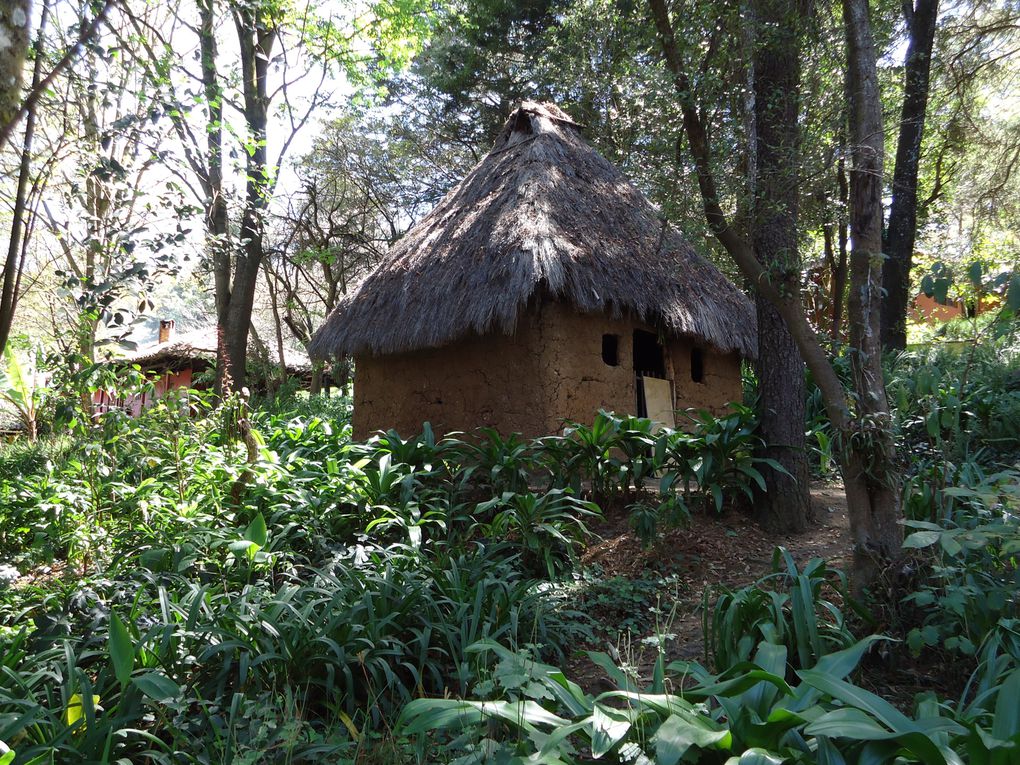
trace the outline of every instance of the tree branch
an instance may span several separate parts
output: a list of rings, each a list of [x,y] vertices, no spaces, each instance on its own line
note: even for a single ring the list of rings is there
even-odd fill
[[[83,24],[76,42],[69,48],[47,76],[33,87],[18,111],[12,118],[9,123],[0,128],[0,150],[4,147],[16,127],[23,117],[31,110],[42,95],[47,91],[54,80],[77,56],[86,42],[94,36],[105,19],[113,5],[117,4],[122,0],[104,0],[104,4],[98,13],[89,24]]]

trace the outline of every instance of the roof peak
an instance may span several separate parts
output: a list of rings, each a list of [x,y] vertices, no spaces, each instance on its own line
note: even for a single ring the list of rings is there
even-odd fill
[[[393,353],[443,345],[470,333],[511,332],[530,299],[541,288],[584,313],[630,314],[674,334],[690,336],[723,350],[755,356],[754,307],[741,292],[664,222],[660,213],[620,171],[585,140],[580,125],[555,104],[523,101],[509,116],[492,149],[438,205],[395,244],[378,268],[332,312],[315,336],[309,351],[320,357],[338,353]]]
[[[563,125],[580,132],[583,127],[571,118],[565,111],[553,103],[524,100],[511,112],[495,141],[491,151],[495,152],[505,149],[531,137],[544,134],[558,135]]]

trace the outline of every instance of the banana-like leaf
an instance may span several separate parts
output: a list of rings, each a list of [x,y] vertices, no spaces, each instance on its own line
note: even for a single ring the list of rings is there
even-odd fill
[[[706,716],[690,714],[686,715],[674,714],[667,718],[660,726],[651,741],[655,747],[656,761],[657,765],[676,765],[684,757],[691,747],[702,749],[711,748],[724,750],[729,749],[732,744],[732,734]]]
[[[0,399],[4,399],[14,406],[25,425],[31,429],[36,417],[38,391],[36,390],[34,369],[30,365],[21,362],[10,346],[5,349],[3,356],[3,365],[0,369]]]
[[[537,724],[555,727],[570,725],[570,721],[549,712],[534,701],[526,701],[514,703],[499,701],[480,702],[452,699],[417,699],[410,702],[402,711],[400,726],[404,733],[409,735],[430,730],[458,730],[494,718],[503,720],[526,731],[534,731]]]
[[[593,758],[598,759],[610,752],[618,743],[624,739],[630,730],[632,723],[628,716],[620,711],[600,704],[595,704],[591,719],[592,728],[591,741],[591,749]]]

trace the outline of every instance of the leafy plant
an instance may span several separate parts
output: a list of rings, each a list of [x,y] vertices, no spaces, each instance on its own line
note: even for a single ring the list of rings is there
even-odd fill
[[[493,643],[480,643],[471,650],[497,657],[489,678],[474,688],[484,700],[418,699],[408,704],[401,715],[400,730],[411,737],[432,730],[457,734],[450,745],[466,752],[462,763],[516,758],[535,763],[577,763],[585,761],[631,761],[669,765],[681,762],[721,761],[747,763],[877,761],[923,762],[929,765],[963,762],[949,744],[950,738],[962,739],[969,731],[923,699],[913,719],[875,695],[846,681],[876,637],[872,637],[822,658],[813,670],[798,670],[799,685],[790,685],[785,678],[786,647],[766,642],[759,645],[751,661],[742,663],[714,676],[699,665],[687,662],[665,663],[660,654],[649,686],[640,689],[631,675],[615,666],[604,653],[590,655],[607,673],[617,689],[592,697],[555,667],[536,662],[526,653],[516,653]]]
[[[915,529],[904,541],[904,548],[926,552],[931,569],[928,579],[914,592],[906,596],[906,601],[924,611],[926,617],[923,625],[912,629],[907,640],[914,651],[936,645],[972,656],[1002,619],[1017,617],[1015,596],[1017,586],[1015,556],[1020,546],[1020,529],[1015,514],[1020,507],[1020,476],[1014,471],[1004,471],[976,487],[951,487],[944,490],[963,504],[945,526],[925,521],[907,521],[908,527]]]
[[[835,601],[852,603],[846,575],[841,571],[829,568],[822,559],[814,558],[800,569],[787,550],[781,547],[775,550],[772,564],[773,572],[749,586],[733,591],[723,590],[712,607],[710,602],[711,592],[707,589],[703,597],[703,630],[705,638],[706,659],[711,658],[717,667],[726,668],[748,661],[752,653],[762,641],[786,647],[793,668],[812,668],[827,654],[849,647],[855,640],[842,609]]]
[[[34,356],[28,363],[23,363],[14,351],[12,346],[8,344],[3,355],[3,365],[0,369],[0,399],[11,406],[21,420],[30,441],[34,441],[38,438],[39,427],[38,416],[46,390],[36,366]]]
[[[542,495],[506,492],[501,496],[480,504],[476,507],[476,514],[482,517],[491,516],[490,520],[476,523],[475,528],[482,537],[492,539],[508,539],[518,546],[527,570],[536,573],[535,566],[541,562],[548,579],[554,579],[574,557],[577,547],[590,534],[582,518],[600,516],[601,510],[594,503],[581,500],[568,491],[554,489]]]

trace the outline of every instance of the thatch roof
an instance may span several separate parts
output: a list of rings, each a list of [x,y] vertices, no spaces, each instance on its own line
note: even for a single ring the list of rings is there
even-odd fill
[[[725,351],[737,351],[750,358],[756,354],[756,320],[751,301],[665,223],[657,209],[615,167],[588,144],[567,114],[554,105],[524,102],[509,118],[488,155],[423,219],[392,247],[383,263],[330,314],[310,345],[313,356],[367,352],[385,354],[441,346],[469,333],[513,332],[519,313],[539,289],[586,312],[607,312],[615,316],[628,314]]]
[[[116,361],[119,363],[137,364],[142,367],[153,367],[191,361],[202,361],[214,363],[216,359],[217,339],[216,326],[191,331],[171,337],[168,341],[151,345],[137,350]],[[306,354],[285,347],[285,361],[288,371],[295,373],[305,372],[311,369],[311,363]],[[274,347],[268,347],[269,359],[273,364],[279,364],[278,355]]]

